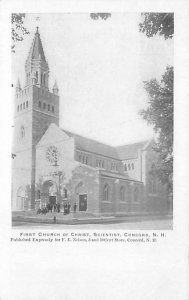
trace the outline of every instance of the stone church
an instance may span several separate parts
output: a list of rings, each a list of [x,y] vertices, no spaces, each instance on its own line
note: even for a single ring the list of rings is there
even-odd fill
[[[168,209],[168,199],[166,189],[158,180],[153,172],[157,159],[157,154],[153,150],[153,140],[115,147],[110,146],[88,138],[67,131],[59,127],[59,91],[56,81],[51,92],[49,88],[49,67],[44,52],[39,32],[37,28],[25,65],[25,73],[26,81],[23,89],[18,81],[16,88],[14,107],[14,129],[13,148],[14,158],[12,162],[12,210],[32,210],[45,206],[49,203],[60,203],[61,208],[65,202],[71,203],[71,210],[76,203],[78,212],[96,215],[118,215],[152,213],[165,213]]]

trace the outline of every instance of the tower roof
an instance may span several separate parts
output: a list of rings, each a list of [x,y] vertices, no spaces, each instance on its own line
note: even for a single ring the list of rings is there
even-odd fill
[[[16,87],[17,89],[21,89],[20,80],[18,79]]]
[[[42,60],[46,62],[46,58],[45,57],[43,48],[40,36],[38,29],[38,26],[36,29],[36,32],[31,46],[27,60],[27,61],[29,60],[38,59]]]

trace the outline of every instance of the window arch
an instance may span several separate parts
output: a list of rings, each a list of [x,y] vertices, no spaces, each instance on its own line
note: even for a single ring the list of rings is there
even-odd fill
[[[103,201],[110,201],[110,189],[108,184],[105,184],[103,190]]]
[[[120,201],[125,201],[125,188],[126,187],[122,186],[120,188]]]

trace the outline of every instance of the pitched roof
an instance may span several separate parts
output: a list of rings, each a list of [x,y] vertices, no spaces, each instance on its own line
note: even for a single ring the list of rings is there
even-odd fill
[[[124,145],[116,147],[116,149],[120,159],[122,160],[127,159],[133,159],[138,157],[138,150],[143,148],[149,141],[147,140],[145,141],[139,142],[132,144]]]
[[[38,27],[37,27],[35,35],[31,46],[27,60],[27,61],[29,60],[36,59],[40,59],[46,62],[46,58],[45,57],[43,48],[40,36],[38,29]]]
[[[83,151],[95,153],[95,154],[104,156],[119,160],[119,157],[117,153],[116,148],[106,144],[90,139],[76,134],[70,132],[66,130],[63,130],[68,136],[73,137],[75,138],[76,144],[76,148]]]

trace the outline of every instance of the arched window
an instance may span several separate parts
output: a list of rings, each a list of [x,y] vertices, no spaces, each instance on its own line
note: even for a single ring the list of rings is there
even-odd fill
[[[149,193],[152,194],[156,194],[157,192],[157,178],[155,176],[151,175],[149,181]]]
[[[102,161],[102,167],[104,170],[104,161]]]
[[[19,104],[17,107],[17,112],[19,112]]]
[[[132,163],[131,166],[132,166],[132,170],[134,170],[134,163]]]
[[[134,201],[137,202],[138,200],[138,188],[136,186],[134,189],[134,193],[133,191],[134,195]]]
[[[85,161],[85,156],[83,156],[82,158],[82,162],[84,165]]]
[[[86,166],[88,163],[88,157],[86,157],[85,162]]]
[[[43,83],[45,86],[45,82],[46,78],[45,79],[45,75],[44,73],[43,79]]]
[[[125,201],[125,187],[123,186],[121,186],[120,191],[120,201]]]
[[[52,111],[54,114],[54,106],[52,106]]]
[[[96,159],[96,167],[98,167],[98,159]]]
[[[39,108],[41,108],[41,102],[40,100],[38,104]]]
[[[127,171],[127,164],[124,165],[124,170]]]
[[[43,74],[41,72],[41,84],[43,84]]]
[[[110,201],[110,189],[108,185],[109,184],[105,184],[103,190],[103,201]]]
[[[25,109],[25,101],[23,104],[23,109]]]
[[[46,109],[46,103],[43,103],[43,109]]]
[[[50,111],[50,105],[48,103],[48,111]]]
[[[26,101],[26,108],[28,108],[28,101]]]
[[[35,73],[36,79],[36,83],[38,83],[38,72],[36,70],[36,75]]]
[[[20,110],[22,110],[22,104],[20,104]]]
[[[130,170],[131,169],[130,164],[129,162],[128,166],[128,170]]]

